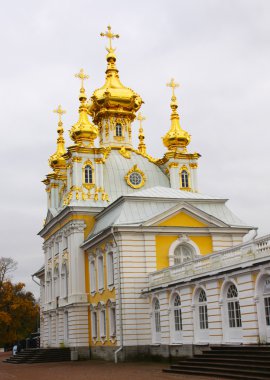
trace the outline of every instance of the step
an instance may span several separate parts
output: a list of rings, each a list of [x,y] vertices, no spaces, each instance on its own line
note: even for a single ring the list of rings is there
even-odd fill
[[[230,369],[231,369],[232,371],[237,370],[264,372],[268,372],[270,375],[270,363],[266,365],[259,365],[255,363],[253,364],[248,363],[250,364],[244,363],[245,364],[236,363],[213,362],[205,361],[207,362],[189,361],[185,361],[181,362],[181,364],[175,364],[171,365],[171,368],[175,369],[179,368],[183,368],[183,366],[188,366],[204,368],[205,367],[221,367],[225,369],[225,370]]]
[[[256,355],[230,355],[214,354],[216,355],[210,354],[197,354],[192,357],[197,358],[201,358],[206,360],[211,359],[224,359],[228,360],[232,359],[237,360],[256,360],[259,362],[263,362],[269,360],[269,357]]]
[[[246,351],[242,350],[242,351],[233,350],[229,351],[225,350],[224,351],[220,350],[215,350],[217,351],[205,351],[204,350],[203,355],[207,354],[208,355],[224,355],[228,356],[229,355],[250,356],[254,354],[259,355],[266,357],[270,357],[270,352],[266,351],[252,351],[254,352]]]
[[[191,370],[198,373],[201,373],[201,371],[205,371],[219,373],[221,377],[225,374],[232,374],[254,376],[258,375],[263,378],[269,379],[270,377],[270,371],[260,371],[259,374],[257,370],[251,370],[241,369],[229,368],[222,366],[213,366],[209,367],[206,366],[202,368],[201,366],[199,367],[195,367],[191,365],[191,363],[188,365],[182,365],[177,368],[171,368],[174,370]]]
[[[198,375],[203,376],[214,377],[221,380],[223,378],[247,380],[265,380],[265,377],[262,377],[258,375],[254,376],[245,375],[237,374],[229,374],[231,373],[225,374],[221,374],[218,372],[209,372],[205,370],[202,370],[198,373],[197,371],[180,369],[178,370],[167,369],[163,369],[163,372],[169,373],[182,374]]]
[[[264,346],[266,345],[254,345],[250,346],[246,345],[241,346],[229,345],[224,345],[220,346],[210,346],[211,350],[227,350],[236,349],[243,350],[241,349],[252,350],[258,350],[256,349],[270,351],[270,345]]]
[[[221,362],[225,364],[231,364],[229,363],[236,364],[249,364],[262,366],[262,365],[270,367],[270,363],[269,361],[264,359],[259,361],[253,358],[240,359],[234,358],[222,358],[224,357],[216,358],[210,357],[208,358],[202,357],[198,355],[193,358],[184,359],[178,362],[177,364],[181,364],[183,362],[181,361],[200,362],[213,362],[213,363],[217,362]]]

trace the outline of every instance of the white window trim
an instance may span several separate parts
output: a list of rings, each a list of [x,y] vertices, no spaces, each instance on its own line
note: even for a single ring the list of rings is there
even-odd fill
[[[151,314],[152,326],[152,340],[153,344],[157,344],[157,345],[161,344],[161,315],[160,310],[161,312],[160,306],[160,302],[159,298],[155,296],[153,299],[151,304],[152,308]],[[156,316],[157,312],[155,308],[155,305],[156,299],[159,303],[159,326],[160,330],[158,333],[156,330]]]
[[[101,341],[104,342],[106,341],[107,335],[107,331],[106,314],[106,308],[103,308],[99,310],[99,336]]]
[[[98,337],[98,317],[97,312],[96,310],[92,310],[91,313],[91,320],[92,330],[91,328],[92,338],[95,342],[96,341]]]
[[[115,286],[115,280],[114,261],[114,253],[111,249],[111,251],[107,252],[106,256],[107,272],[107,285],[109,290],[111,291]],[[112,256],[112,261],[111,259]]]
[[[175,265],[174,264],[174,257],[175,259],[174,252],[178,245],[185,244],[191,246],[191,247],[194,251],[194,258],[197,256],[201,256],[199,248],[187,235],[183,234],[181,234],[178,239],[175,240],[171,245],[169,249],[169,266]]]
[[[97,275],[96,262],[96,258],[92,255],[91,254],[88,258],[89,262],[89,268],[90,282],[89,287],[90,285],[90,292],[93,296],[96,293],[97,289]]]
[[[98,289],[99,293],[103,293],[105,286],[104,282],[105,278],[104,273],[104,256],[101,254],[97,256],[97,269],[98,285]],[[101,262],[102,260],[102,271],[101,268],[100,262]]]
[[[116,322],[116,309],[115,305],[111,305],[111,307],[109,309],[109,324],[110,334],[110,338],[115,338],[116,336],[116,325],[117,327]]]

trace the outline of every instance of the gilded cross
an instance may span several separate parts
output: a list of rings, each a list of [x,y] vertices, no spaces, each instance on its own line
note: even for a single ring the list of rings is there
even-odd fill
[[[81,87],[84,88],[84,80],[88,79],[89,77],[89,76],[85,74],[84,69],[80,69],[79,73],[75,74],[75,77],[81,80]]]
[[[112,39],[121,37],[118,35],[120,34],[113,34],[112,30],[111,32],[111,27],[110,25],[106,28],[109,30],[105,32],[107,33],[101,33],[99,34],[103,37],[107,37],[109,40],[109,48],[111,51],[112,47]]]
[[[179,84],[175,82],[176,81],[172,78],[170,82],[166,84],[168,85],[167,86],[172,88],[173,95],[171,96],[175,97],[175,88],[180,86],[179,85]]]
[[[63,110],[61,105],[59,105],[57,109],[53,110],[53,112],[58,114],[59,118],[59,122],[62,122],[62,115],[66,113],[66,110]]]
[[[145,118],[147,117],[144,117],[141,113],[140,111],[136,119],[138,120],[140,124],[140,128],[142,128],[142,122],[147,119]]]

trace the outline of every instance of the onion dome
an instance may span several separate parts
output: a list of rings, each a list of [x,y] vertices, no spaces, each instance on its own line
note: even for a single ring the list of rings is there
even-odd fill
[[[191,138],[190,134],[181,128],[180,123],[180,118],[176,108],[178,108],[177,99],[174,92],[175,87],[178,87],[178,84],[175,83],[173,78],[170,83],[166,85],[173,89],[173,93],[170,106],[172,110],[171,117],[171,125],[170,129],[163,138],[163,144],[167,147],[169,151],[185,150],[187,146],[190,142]]]
[[[136,92],[122,84],[119,77],[118,70],[116,67],[116,62],[115,49],[112,48],[111,41],[114,38],[119,38],[119,35],[113,34],[109,25],[107,33],[101,33],[101,36],[106,36],[109,40],[109,45],[106,49],[108,52],[106,59],[107,59],[107,67],[105,84],[99,89],[95,90],[91,98],[92,99],[92,103],[89,108],[89,112],[92,116],[95,123],[98,123],[103,116],[113,115],[122,116],[129,115],[132,121],[135,117],[135,112],[139,110],[143,102],[140,96]]]
[[[65,147],[65,141],[63,136],[64,132],[63,125],[61,118],[64,113],[66,113],[66,111],[62,109],[61,105],[59,105],[57,109],[53,111],[59,115],[59,119],[57,131],[58,135],[57,142],[57,148],[56,152],[52,155],[50,156],[49,160],[49,164],[53,170],[61,169],[65,169],[66,167],[66,161],[63,156],[66,152]]]
[[[77,145],[82,146],[93,147],[95,138],[98,136],[98,128],[89,121],[88,114],[88,109],[87,98],[83,84],[84,80],[89,78],[89,76],[85,74],[82,68],[79,73],[74,76],[82,80],[79,98],[80,103],[79,112],[79,119],[77,123],[73,125],[69,132],[71,138]]]

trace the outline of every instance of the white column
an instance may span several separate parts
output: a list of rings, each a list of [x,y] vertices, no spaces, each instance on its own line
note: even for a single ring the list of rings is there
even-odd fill
[[[85,268],[84,253],[80,246],[84,240],[84,233],[85,223],[81,221],[73,221],[69,223],[68,228],[70,235],[69,240],[70,244],[69,251],[70,256],[69,259],[69,278],[70,282],[69,295],[69,302],[87,302],[87,296],[85,292]]]

